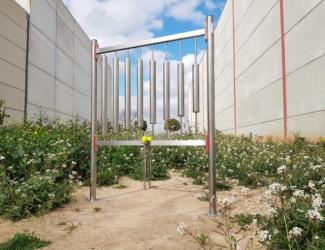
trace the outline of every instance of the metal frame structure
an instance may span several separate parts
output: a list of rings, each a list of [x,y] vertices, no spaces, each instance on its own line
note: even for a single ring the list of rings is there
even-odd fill
[[[207,16],[205,28],[198,30],[136,42],[121,45],[98,48],[97,40],[92,40],[91,77],[91,176],[90,201],[96,201],[96,158],[97,148],[103,146],[138,146],[144,148],[144,186],[146,189],[146,182],[151,183],[146,171],[151,171],[151,162],[150,155],[151,147],[160,146],[189,146],[206,147],[209,158],[209,214],[212,216],[216,215],[216,196],[215,181],[216,177],[215,164],[215,112],[214,101],[215,97],[214,92],[214,48],[213,25],[213,16]],[[153,130],[156,120],[156,62],[154,58],[154,45],[166,43],[166,54],[164,62],[164,78],[163,82],[164,88],[164,120],[168,120],[170,115],[170,65],[167,58],[168,50],[167,43],[174,41],[180,41],[180,59],[178,65],[178,75],[177,79],[178,93],[178,115],[181,121],[184,114],[184,65],[182,61],[182,40],[190,38],[194,38],[195,44],[195,62],[192,68],[192,81],[193,111],[196,117],[199,110],[199,66],[197,63],[197,37],[205,36],[207,44],[207,86],[208,122],[208,132],[205,140],[154,140],[149,143],[144,143],[140,141],[125,141],[109,140],[97,141],[96,132],[97,110],[97,60],[99,55],[102,55],[102,103],[101,107],[102,121],[102,134],[104,137],[107,133],[107,74],[107,62],[105,54],[115,52],[115,56],[113,59],[113,133],[119,133],[119,59],[116,52],[126,50],[128,50],[127,57],[125,61],[125,73],[126,71],[125,84],[126,91],[125,98],[125,129],[129,130],[131,126],[130,116],[131,104],[131,78],[130,80],[131,65],[129,55],[129,49],[140,48],[139,57],[137,61],[137,121],[140,132],[143,121],[143,62],[141,58],[141,47],[148,46],[152,46],[152,58],[150,62],[150,121]],[[197,132],[197,121],[196,123],[196,134]]]

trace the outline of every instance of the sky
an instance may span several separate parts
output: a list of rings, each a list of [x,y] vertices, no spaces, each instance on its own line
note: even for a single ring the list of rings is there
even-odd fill
[[[97,39],[100,47],[120,44],[189,31],[204,28],[204,23],[206,15],[213,15],[216,24],[224,6],[226,0],[63,0],[77,21],[85,31],[89,37]],[[171,118],[177,118],[177,64],[180,59],[180,42],[173,42],[168,44],[168,56],[171,66]],[[166,51],[166,45],[156,45],[154,51],[155,59],[157,62],[157,116],[158,130],[162,128],[163,122],[163,101],[162,76],[163,72],[162,65]],[[193,39],[187,39],[182,42],[182,60],[185,65],[185,111],[188,112],[188,89],[191,82],[191,66],[194,62],[194,43]],[[149,120],[149,99],[149,77],[148,70],[152,52],[150,47],[141,49],[141,56],[144,61],[144,120]],[[139,49],[130,50],[130,56],[132,64],[131,85],[132,83],[132,114],[136,113],[136,60],[139,55]],[[124,109],[124,60],[126,56],[126,52],[120,52],[118,55],[120,59],[120,111],[123,115]],[[198,61],[200,61],[204,52],[206,46],[204,38],[198,38]],[[113,54],[107,54],[109,64],[112,63]]]

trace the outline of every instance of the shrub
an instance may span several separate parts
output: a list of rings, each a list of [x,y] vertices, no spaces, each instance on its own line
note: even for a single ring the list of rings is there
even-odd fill
[[[166,121],[165,120],[164,128],[165,130],[169,130],[171,132],[179,131],[181,127],[179,121],[175,119],[170,119]]]

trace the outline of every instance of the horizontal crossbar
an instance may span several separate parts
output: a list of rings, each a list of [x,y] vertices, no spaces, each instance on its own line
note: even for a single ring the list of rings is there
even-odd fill
[[[128,43],[127,44],[111,46],[100,48],[97,50],[97,54],[109,53],[112,52],[119,51],[136,48],[152,45],[158,44],[175,41],[190,38],[204,36],[205,34],[205,29],[198,29],[200,30],[196,30],[177,34],[173,35],[170,35],[162,37],[154,38],[136,42]]]
[[[204,147],[205,145],[205,141],[203,140],[153,140],[155,141],[151,141],[150,146],[193,146]],[[126,141],[119,140],[121,141],[98,141],[97,144],[99,146],[143,146],[143,144],[139,141],[134,141],[130,140],[128,141],[124,140]]]

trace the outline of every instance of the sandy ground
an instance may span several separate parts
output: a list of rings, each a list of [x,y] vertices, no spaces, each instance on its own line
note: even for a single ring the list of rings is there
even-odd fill
[[[180,177],[178,173],[171,173],[171,179],[164,181],[156,181],[152,183],[153,188],[145,191],[142,183],[125,178],[120,179],[120,183],[128,186],[124,189],[117,189],[113,187],[99,188],[97,193],[98,201],[92,203],[88,201],[89,189],[84,187],[79,189],[73,196],[73,201],[61,208],[57,209],[42,217],[25,219],[15,223],[8,221],[0,220],[0,243],[12,237],[15,233],[25,231],[34,232],[43,239],[53,242],[46,249],[129,249],[202,249],[188,234],[180,235],[176,230],[178,224],[182,222],[188,225],[189,231],[199,233],[208,231],[212,244],[206,249],[227,249],[220,246],[227,246],[224,237],[215,232],[216,224],[207,214],[208,208],[208,203],[197,199],[205,193],[202,186],[192,185],[192,180]],[[236,200],[232,206],[232,214],[243,212],[257,213],[260,208],[257,199],[259,191],[250,191],[249,195],[244,195],[240,192],[241,188],[237,187],[230,192],[218,192],[218,198],[235,196]],[[238,243],[244,248],[253,232],[247,232],[238,238],[245,237]],[[254,244],[254,249],[258,249]]]

